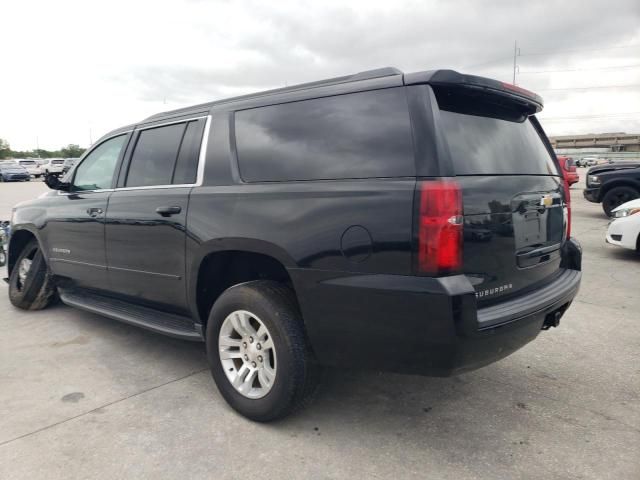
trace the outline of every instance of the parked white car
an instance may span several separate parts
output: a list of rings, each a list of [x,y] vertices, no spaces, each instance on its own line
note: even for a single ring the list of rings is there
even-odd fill
[[[39,163],[34,159],[17,159],[18,164],[27,170],[29,174],[37,178],[43,175],[43,170]]]
[[[53,158],[51,159],[46,159],[45,163],[42,166],[43,174],[56,173],[62,173],[65,160],[61,158]]]
[[[582,167],[587,167],[597,165],[600,161],[601,160],[597,157],[593,157],[589,156],[590,157],[583,157],[576,162],[576,165]]]
[[[640,251],[640,198],[625,203],[612,210],[613,218],[609,225],[606,237],[606,241],[611,244],[634,250]]]

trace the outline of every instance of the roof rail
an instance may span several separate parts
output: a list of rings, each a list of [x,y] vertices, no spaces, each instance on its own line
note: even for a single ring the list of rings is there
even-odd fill
[[[199,107],[203,107],[235,101],[280,93],[292,92],[316,87],[327,86],[338,84],[372,79],[403,74],[402,70],[392,67],[386,67],[360,72],[355,74],[305,83],[239,96],[201,104],[170,111],[158,113],[144,119],[141,123],[146,122],[172,114],[175,115],[185,111],[190,111]]]
[[[382,68],[374,69],[357,73],[349,77],[351,81],[354,81],[370,79],[388,76],[397,75],[401,75],[404,73],[402,71],[394,67],[384,67]]]

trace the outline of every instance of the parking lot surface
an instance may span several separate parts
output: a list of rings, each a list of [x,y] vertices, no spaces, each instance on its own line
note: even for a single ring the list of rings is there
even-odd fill
[[[496,364],[453,378],[438,379],[342,369],[329,371],[315,402],[309,408],[279,423],[264,425],[249,422],[229,409],[217,391],[207,367],[203,345],[171,339],[61,305],[39,312],[23,312],[10,306],[4,282],[0,288],[0,479],[141,478],[306,478],[561,479],[640,479],[640,255],[604,244],[607,221],[599,206],[584,201],[580,184],[573,188],[573,233],[583,244],[583,283],[578,297],[558,328],[540,334],[536,341]],[[46,191],[41,181],[19,184],[0,184],[0,219],[9,219],[11,205]]]

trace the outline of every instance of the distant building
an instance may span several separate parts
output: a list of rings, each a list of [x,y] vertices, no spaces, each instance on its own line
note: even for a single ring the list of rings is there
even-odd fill
[[[615,133],[590,134],[580,135],[571,135],[550,137],[551,144],[556,151],[560,149],[596,149],[605,148],[611,152],[640,152],[640,134],[630,134],[619,132]]]

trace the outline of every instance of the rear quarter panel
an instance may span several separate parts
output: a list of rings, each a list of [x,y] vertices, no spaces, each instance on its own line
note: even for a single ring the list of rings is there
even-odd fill
[[[197,261],[199,246],[212,240],[222,244],[224,239],[244,239],[273,245],[275,250],[286,252],[292,263],[290,267],[370,273],[385,273],[408,274],[411,268],[412,214],[415,179],[371,179],[367,180],[296,182],[203,187],[195,188],[191,194],[188,223],[190,257]]]

